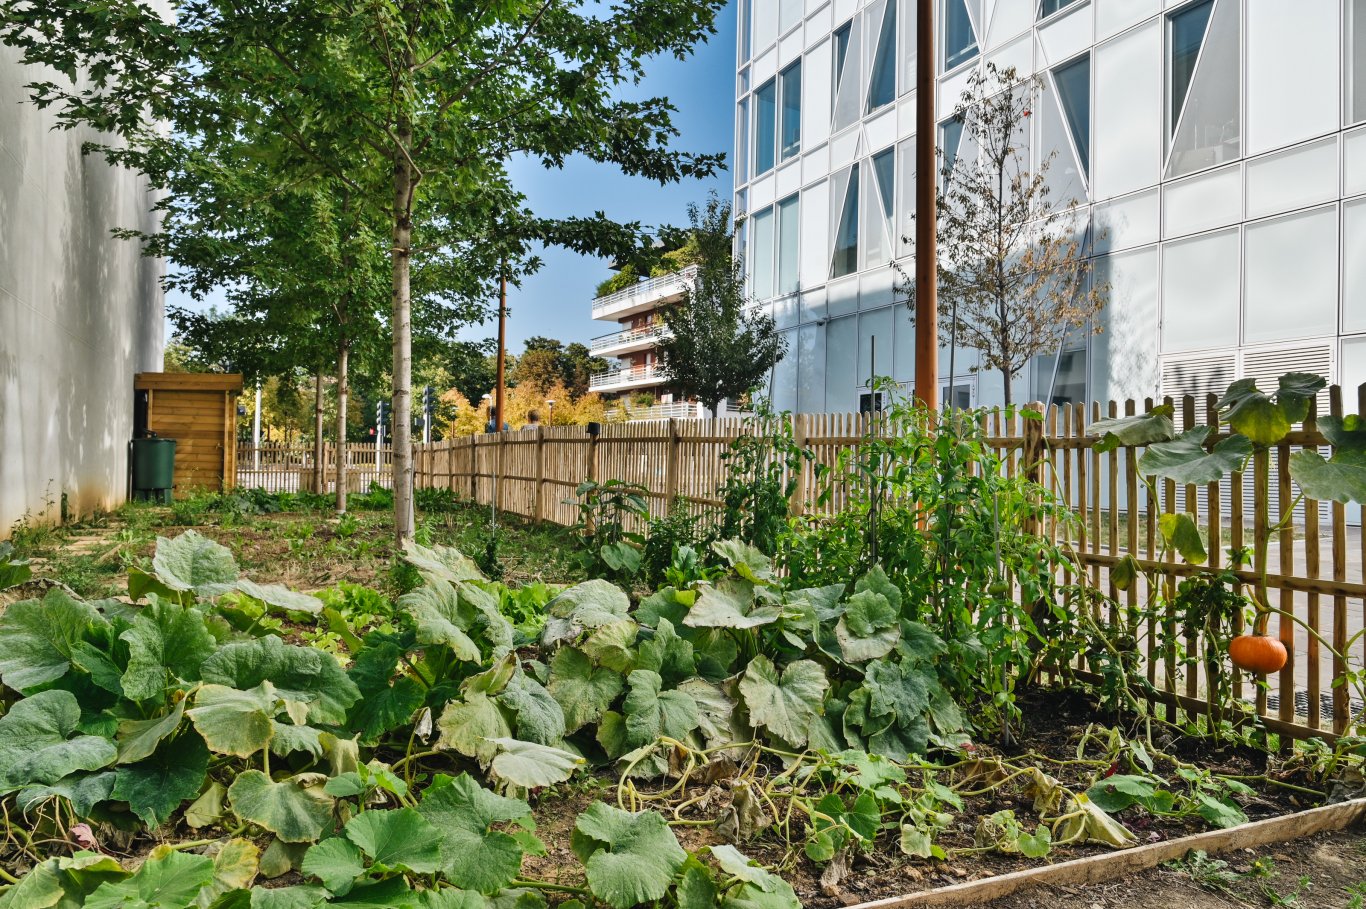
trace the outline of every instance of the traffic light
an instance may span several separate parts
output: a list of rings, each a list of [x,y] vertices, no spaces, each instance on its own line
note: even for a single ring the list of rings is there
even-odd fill
[[[424,386],[422,400],[423,412],[430,415],[434,409],[434,388],[430,385]]]
[[[383,400],[379,400],[376,406],[376,425],[381,425],[385,424],[389,409],[389,403]]]

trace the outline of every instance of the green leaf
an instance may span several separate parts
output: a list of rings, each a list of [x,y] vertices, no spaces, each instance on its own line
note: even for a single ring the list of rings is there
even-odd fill
[[[910,824],[901,824],[900,848],[903,854],[923,858],[930,858],[934,856],[934,848],[932,833],[929,831]]]
[[[694,676],[697,672],[694,648],[692,642],[678,635],[674,624],[666,618],[659,617],[653,636],[639,643],[636,663],[632,668],[653,670],[661,675],[667,684],[674,684]]]
[[[403,558],[415,567],[425,580],[429,582],[442,581],[453,584],[468,581],[486,579],[473,560],[465,556],[455,548],[439,545],[428,548],[409,540],[403,545]]]
[[[111,770],[91,773],[81,772],[71,774],[51,785],[32,786],[22,789],[17,795],[15,800],[21,811],[28,813],[37,806],[53,798],[65,798],[78,816],[88,817],[96,805],[111,798],[115,775]]]
[[[268,745],[274,733],[272,719],[280,708],[280,700],[273,686],[268,681],[248,690],[240,690],[216,684],[203,685],[195,696],[195,707],[187,712],[194,725],[211,750],[217,753],[249,758]]]
[[[571,839],[572,848],[586,867],[588,883],[593,894],[616,909],[627,909],[664,896],[675,874],[683,864],[687,856],[663,817],[654,811],[635,813],[627,812],[602,802],[595,802],[578,817]]]
[[[1316,450],[1304,449],[1291,454],[1289,463],[1291,475],[1300,486],[1307,497],[1323,501],[1336,501],[1346,503],[1366,503],[1366,424],[1358,417],[1338,418],[1325,415],[1317,420],[1320,431],[1334,448],[1331,458],[1326,461]]]
[[[172,850],[154,850],[152,856],[130,877],[117,881],[109,881],[102,884],[84,902],[85,909],[119,909],[141,907],[148,909],[180,909],[193,904],[198,893],[212,882],[214,874],[214,863],[208,857]]]
[[[322,758],[325,750],[322,740],[323,732],[315,727],[272,721],[272,734],[269,744],[271,753],[282,757],[298,752],[305,752],[315,759]]]
[[[447,646],[458,659],[470,662],[483,662],[483,654],[469,632],[480,617],[470,601],[463,599],[453,585],[442,579],[427,584],[399,597],[398,606],[412,616],[416,625],[418,643],[429,645],[433,644]]]
[[[751,661],[738,685],[753,724],[767,729],[787,743],[798,746],[806,743],[812,721],[820,714],[829,683],[822,668],[810,659],[792,662],[780,674],[771,661],[761,654]]]
[[[724,560],[741,578],[756,583],[764,583],[772,580],[774,576],[771,559],[755,547],[738,539],[715,541],[710,548]]]
[[[188,530],[173,539],[158,537],[153,562],[153,572],[159,580],[175,591],[192,591],[200,596],[211,597],[226,593],[235,586],[239,576],[239,568],[231,552],[225,547],[193,530]]]
[[[208,786],[185,811],[184,818],[187,825],[193,829],[200,829],[218,822],[223,816],[226,791],[222,784],[212,780]]]
[[[1148,807],[1153,806],[1153,800],[1158,790],[1158,781],[1148,777],[1122,774],[1114,774],[1108,777],[1098,780],[1087,790],[1086,795],[1101,810],[1112,813],[1123,810],[1136,803]]]
[[[131,810],[151,829],[166,822],[183,801],[197,797],[205,781],[210,754],[202,738],[191,730],[172,739],[161,743],[152,755],[138,763],[123,764],[118,767],[112,795],[115,799],[127,802]]]
[[[629,747],[637,747],[651,743],[663,736],[681,740],[701,723],[697,707],[691,696],[680,690],[662,691],[663,681],[659,674],[649,670],[636,670],[628,676],[629,693],[625,699],[623,708]]]
[[[333,800],[317,791],[303,787],[294,781],[273,782],[266,774],[258,770],[248,770],[238,775],[229,788],[228,795],[233,810],[240,819],[256,824],[276,834],[285,843],[307,843],[320,838],[332,816]]]
[[[295,591],[281,584],[260,584],[243,578],[236,581],[236,589],[250,597],[259,601],[268,607],[287,612],[304,613],[311,615],[319,615],[324,607],[322,601],[315,596]]]
[[[498,697],[499,701],[513,712],[516,718],[517,736],[524,740],[545,745],[552,745],[561,741],[566,733],[566,723],[563,709],[546,688],[529,675],[519,670]]]
[[[895,646],[901,634],[899,613],[886,596],[869,588],[856,593],[849,598],[845,612],[836,626],[836,637],[845,660],[849,662],[862,662],[885,657]]]
[[[344,895],[350,891],[357,878],[365,873],[365,864],[359,848],[346,837],[334,836],[311,846],[305,855],[300,869],[303,874],[318,878],[327,889],[336,895]]]
[[[298,885],[278,888],[268,888],[256,887],[251,890],[250,909],[316,909],[327,903],[328,892],[320,887],[309,885]]]
[[[73,598],[58,587],[48,591],[42,600],[25,600],[8,605],[0,614],[0,680],[17,691],[25,693],[63,677],[71,666],[73,649],[93,626],[108,626],[92,605]]]
[[[374,745],[386,733],[407,724],[415,712],[422,707],[425,695],[421,685],[414,679],[406,675],[394,678],[404,651],[395,643],[388,641],[372,641],[365,644],[356,655],[346,673],[362,695],[352,706],[346,723],[347,729],[359,731],[362,743]]]
[[[151,755],[159,743],[178,729],[184,717],[186,702],[182,698],[165,716],[144,720],[127,719],[119,721],[117,737],[118,747],[117,763],[121,764],[139,761]]]
[[[690,678],[678,684],[677,691],[690,697],[696,706],[699,723],[698,728],[708,749],[736,741],[737,737],[732,726],[735,718],[736,702],[726,694],[721,686],[700,678]]]
[[[19,882],[0,893],[0,909],[70,909],[83,905],[85,898],[105,882],[118,881],[129,876],[113,858],[82,851],[69,858],[63,857],[46,859],[20,878]]]
[[[1057,843],[1083,844],[1092,842],[1119,848],[1126,848],[1136,843],[1136,837],[1126,828],[1113,819],[1083,793],[1069,799],[1064,811],[1065,820],[1058,822],[1052,830],[1052,840]]]
[[[212,906],[221,909],[221,903],[217,902],[218,898],[234,891],[243,891],[251,885],[257,875],[261,854],[259,848],[249,840],[233,838],[223,845],[213,859],[213,880],[199,892],[194,905],[203,909]],[[249,906],[249,894],[243,903]]]
[[[541,642],[548,645],[575,638],[585,629],[590,630],[627,619],[630,606],[629,597],[617,587],[602,579],[593,579],[565,589],[547,604],[546,609],[549,616]]]
[[[203,614],[197,609],[178,605],[154,597],[150,605],[143,608],[133,621],[132,627],[119,636],[128,646],[129,657],[127,667],[121,679],[124,695],[133,700],[163,699],[167,688],[180,679],[187,682],[198,680],[203,662],[212,654],[217,646],[205,623]]]
[[[550,662],[547,690],[563,710],[566,734],[572,733],[589,724],[596,722],[624,689],[624,680],[620,674],[610,669],[595,669],[589,657],[580,650],[570,647],[560,647]]]
[[[438,748],[454,750],[467,756],[477,758],[482,765],[487,766],[497,750],[492,740],[512,737],[512,730],[506,717],[496,701],[479,692],[471,692],[461,701],[454,701],[448,704],[437,722],[440,734]]]
[[[603,561],[612,571],[626,575],[635,575],[639,570],[642,559],[641,551],[629,542],[620,541],[607,544],[601,547],[599,554]]]
[[[726,578],[716,584],[701,587],[696,602],[682,621],[687,627],[718,628],[753,628],[773,623],[781,616],[782,606],[770,603],[759,607],[756,597],[754,583],[745,579]]]
[[[577,768],[585,763],[583,758],[563,750],[544,745],[507,738],[493,740],[498,749],[490,768],[493,776],[518,786],[529,789],[549,786],[569,779]]]
[[[1217,405],[1223,419],[1236,431],[1246,436],[1256,445],[1269,446],[1280,442],[1291,430],[1292,424],[1303,421],[1307,416],[1309,400],[1327,383],[1321,377],[1300,373],[1292,373],[1281,377],[1275,399],[1257,389],[1255,378],[1246,378],[1233,382]]]
[[[308,723],[319,725],[339,725],[345,722],[348,708],[360,697],[358,689],[331,655],[317,648],[286,645],[272,634],[252,641],[227,644],[203,662],[201,673],[203,681],[245,690],[270,680],[281,697],[293,701],[308,702]]]
[[[440,866],[439,831],[414,808],[404,807],[392,810],[366,810],[358,814],[345,825],[345,835],[373,860],[376,866],[387,871],[405,871],[419,873],[435,873]]]
[[[1208,556],[1204,544],[1204,540],[1193,515],[1186,513],[1162,514],[1159,518],[1159,528],[1167,546],[1175,550],[1188,562],[1194,565],[1204,564]]]
[[[492,825],[507,821],[524,822],[531,817],[530,807],[523,801],[500,796],[482,787],[466,773],[454,778],[438,774],[424,793],[417,810],[442,834],[440,845],[442,871],[449,880],[460,882],[462,886],[485,893],[493,893],[510,884],[518,876],[524,851],[515,838],[501,831],[492,829]]]
[[[752,863],[752,860],[740,853],[733,845],[714,845],[709,847],[711,854],[723,872],[741,881],[754,884],[764,890],[773,890],[775,878],[763,868]]]
[[[707,868],[694,858],[690,856],[681,874],[676,889],[676,895],[679,909],[715,909],[719,902],[717,889]]]
[[[1253,446],[1249,439],[1240,435],[1232,435],[1218,442],[1211,451],[1206,451],[1204,443],[1212,429],[1205,425],[1182,433],[1176,440],[1150,445],[1138,462],[1139,470],[1146,476],[1157,476],[1184,485],[1192,484],[1201,485],[1218,482],[1227,474],[1241,469],[1246,459],[1252,454]]]
[[[636,655],[633,649],[640,627],[636,622],[630,620],[608,623],[596,629],[583,644],[583,649],[597,665],[603,666],[623,674],[628,673],[634,668]]]
[[[1120,447],[1139,446],[1172,440],[1174,433],[1172,418],[1174,411],[1173,405],[1158,405],[1146,414],[1112,418],[1097,421],[1086,427],[1087,436],[1101,438],[1094,447],[1097,452],[1107,452]]]
[[[1201,817],[1216,828],[1228,828],[1247,823],[1248,818],[1241,808],[1229,798],[1218,798],[1206,792],[1196,792],[1196,798],[1198,805],[1197,810]]]
[[[72,736],[80,723],[80,707],[74,695],[64,690],[48,690],[19,701],[0,720],[0,793],[38,784],[52,784],[76,771],[100,769],[112,763],[118,754],[113,743],[102,737],[86,735]]]

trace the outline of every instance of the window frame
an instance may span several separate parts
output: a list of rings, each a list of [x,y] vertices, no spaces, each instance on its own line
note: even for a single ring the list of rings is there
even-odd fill
[[[756,179],[774,170],[779,162],[778,153],[778,120],[779,100],[778,79],[776,75],[766,80],[754,90],[751,96],[753,127],[750,138],[753,145],[753,158],[752,179]],[[764,146],[762,129],[766,120],[769,125],[770,133],[771,158],[765,167],[762,159]],[[763,116],[761,97],[767,88],[772,90],[772,117]]]
[[[1081,166],[1083,183],[1089,192],[1090,187],[1092,166],[1094,118],[1094,63],[1091,50],[1088,49],[1049,69],[1047,76],[1063,119],[1067,139],[1071,143],[1073,152]],[[1086,65],[1086,149],[1083,155],[1069,117],[1068,109],[1064,102],[1064,94],[1059,87],[1058,73],[1073,68],[1083,63]],[[1039,154],[1044,152],[1041,142]]]
[[[947,75],[979,59],[982,53],[982,39],[977,33],[977,28],[968,5],[971,0],[939,0],[938,34],[937,38],[940,76]],[[959,52],[959,56],[951,63],[949,58],[948,33],[949,18],[947,12],[949,3],[960,4],[968,22],[968,27],[972,34],[972,43]]]
[[[777,82],[775,119],[775,139],[776,161],[779,164],[800,155],[802,147],[801,129],[802,125],[801,105],[802,101],[802,57],[798,58],[780,71],[775,78]],[[797,101],[795,109],[796,138],[790,146],[784,144],[784,136],[788,125],[787,108],[787,97],[789,89],[789,77],[795,73]]]

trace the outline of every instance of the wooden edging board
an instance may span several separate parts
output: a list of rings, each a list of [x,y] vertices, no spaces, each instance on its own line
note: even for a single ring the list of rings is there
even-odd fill
[[[893,909],[927,907],[959,907],[974,906],[1027,889],[1045,885],[1071,886],[1103,883],[1155,867],[1164,862],[1182,858],[1191,850],[1201,850],[1211,855],[1235,849],[1256,847],[1324,832],[1344,829],[1366,818],[1366,798],[1351,801],[1241,825],[1233,828],[1205,832],[1163,842],[1097,855],[918,892],[856,904],[849,909]]]

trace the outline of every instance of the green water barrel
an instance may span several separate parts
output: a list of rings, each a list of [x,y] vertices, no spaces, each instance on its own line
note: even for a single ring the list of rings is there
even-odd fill
[[[176,440],[156,437],[134,439],[131,443],[131,454],[134,498],[140,500],[154,499],[166,503],[170,503],[173,481]]]

